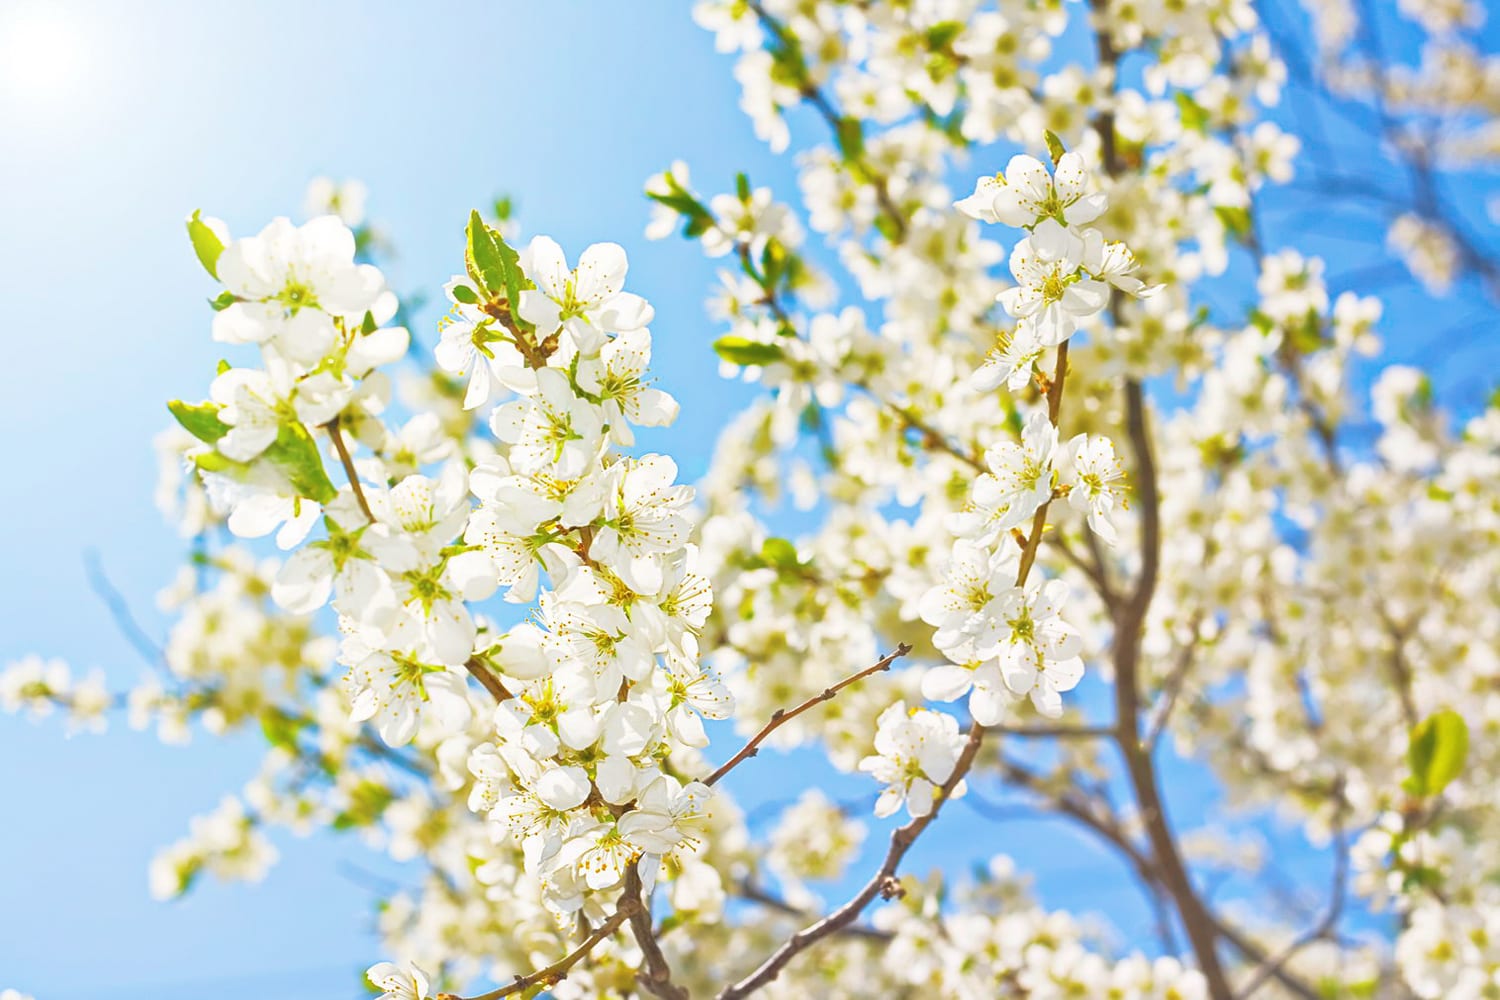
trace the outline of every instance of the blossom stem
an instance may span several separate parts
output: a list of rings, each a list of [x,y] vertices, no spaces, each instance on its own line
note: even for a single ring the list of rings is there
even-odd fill
[[[351,454],[342,435],[339,416],[324,425],[332,440],[361,511],[372,524],[376,521],[360,482]]]

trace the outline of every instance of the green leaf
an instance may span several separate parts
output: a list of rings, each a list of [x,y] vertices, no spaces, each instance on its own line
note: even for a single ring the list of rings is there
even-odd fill
[[[928,47],[933,50],[943,50],[948,48],[963,31],[965,26],[963,22],[955,20],[948,20],[936,23],[926,30],[925,36]]]
[[[479,301],[478,295],[473,289],[466,285],[459,284],[454,286],[452,290],[453,298],[460,303],[471,305],[477,305]]]
[[[787,251],[775,237],[768,240],[761,256],[761,285],[769,292],[776,288],[787,271],[789,259]]]
[[[215,312],[222,311],[239,300],[237,296],[232,292],[225,290],[216,297],[208,301]]]
[[[1177,91],[1174,95],[1179,110],[1180,120],[1185,130],[1206,133],[1209,120],[1209,113],[1205,108],[1196,102],[1194,98],[1184,91]]]
[[[780,360],[785,356],[783,350],[779,345],[750,340],[744,337],[733,335],[726,335],[717,339],[713,345],[715,352],[723,359],[733,364],[744,366],[765,365]]]
[[[225,359],[221,359],[216,367],[216,375],[221,375],[228,371],[232,368],[231,364]]]
[[[748,203],[751,199],[751,189],[747,174],[741,172],[736,174],[736,190],[738,198],[741,202]]]
[[[277,438],[265,452],[265,456],[284,473],[299,495],[325,504],[337,497],[337,490],[324,470],[321,454],[311,434],[301,423],[289,422],[281,425]]]
[[[849,116],[838,119],[837,132],[839,149],[845,161],[853,161],[860,160],[864,154],[864,137],[862,125],[859,119]]]
[[[238,480],[243,480],[250,468],[249,464],[230,459],[216,451],[208,451],[193,456],[192,460],[197,468],[201,471],[229,476]]]
[[[507,289],[505,259],[499,243],[492,237],[493,230],[485,223],[477,210],[473,210],[466,230],[467,244],[466,261],[469,275],[476,283],[481,294],[488,298],[494,299]]]
[[[376,822],[395,798],[394,793],[386,786],[374,781],[365,780],[360,782],[348,790],[348,807],[335,817],[332,824],[334,829],[342,830],[371,825]]]
[[[200,441],[212,444],[227,434],[230,428],[218,419],[219,405],[209,402],[198,404],[189,404],[181,400],[173,400],[168,403],[169,410],[180,425]]]
[[[262,715],[260,719],[262,731],[267,740],[272,746],[291,751],[297,751],[297,738],[305,723],[278,710],[273,709]]]
[[[1049,130],[1045,131],[1045,141],[1054,167],[1058,164],[1066,152],[1064,145],[1056,134]]]
[[[1450,709],[1444,709],[1423,720],[1411,732],[1407,756],[1411,775],[1404,787],[1413,794],[1425,797],[1439,795],[1462,771],[1468,749],[1469,736],[1467,726],[1462,716]]]
[[[187,222],[188,233],[194,250],[200,262],[211,276],[217,279],[216,264],[224,248],[224,244],[218,236],[200,217],[200,210],[195,210]]]
[[[1238,241],[1245,242],[1250,236],[1252,232],[1252,220],[1249,212],[1245,207],[1231,206],[1214,206],[1214,212],[1229,233]]]
[[[767,565],[780,569],[795,569],[801,565],[795,545],[787,539],[772,537],[765,540],[762,546],[760,555]]]
[[[467,231],[468,239],[468,251],[466,257],[469,273],[478,286],[480,294],[491,301],[503,297],[510,303],[513,320],[524,329],[531,330],[531,325],[522,321],[516,313],[521,291],[531,286],[520,269],[518,252],[508,245],[499,231],[486,224],[477,211],[472,211]]]

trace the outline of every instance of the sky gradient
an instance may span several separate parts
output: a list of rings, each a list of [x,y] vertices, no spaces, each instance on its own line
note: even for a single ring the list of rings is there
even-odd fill
[[[1,662],[34,651],[105,669],[115,688],[128,686],[144,667],[88,584],[84,555],[92,550],[153,638],[167,629],[152,600],[179,566],[183,545],[154,509],[152,436],[167,423],[166,399],[202,397],[223,348],[209,339],[211,284],[192,256],[181,222],[194,208],[224,218],[238,235],[255,231],[277,214],[299,215],[306,182],[315,175],[362,178],[371,189],[370,214],[400,252],[385,268],[394,288],[434,293],[459,266],[467,211],[504,191],[515,197],[527,233],[548,232],[574,257],[587,243],[612,239],[630,252],[630,288],[653,301],[656,374],[682,404],[683,420],[653,442],[676,457],[688,482],[702,473],[715,431],[750,391],[721,381],[709,344],[717,332],[701,307],[717,267],[680,241],[646,242],[643,179],[681,157],[702,192],[730,189],[737,169],[791,197],[796,187],[789,163],[771,157],[740,113],[730,64],[676,4],[453,3],[421,13],[395,1],[229,4],[16,2],[0,7],[0,53],[51,50],[52,60],[11,58],[0,74],[0,301],[4,301],[6,364],[0,366],[0,426],[5,427],[10,473],[0,478]],[[152,1000],[357,997],[362,968],[381,957],[369,927],[376,888],[399,874],[347,838],[274,836],[283,859],[262,885],[222,885],[206,878],[183,902],[154,904],[145,889],[148,859],[254,772],[259,734],[170,748],[118,724],[102,739],[0,715],[0,990],[14,986],[46,1000]],[[1047,902],[1111,913],[1124,923],[1146,915],[1118,864],[1060,822],[1027,820],[984,827],[994,845],[1041,872]],[[1184,767],[1174,772],[1174,819],[1192,827],[1212,808],[1203,777]],[[913,872],[968,856],[973,834],[935,831],[911,855]],[[738,791],[748,806],[786,796],[751,779]],[[423,310],[413,333],[431,344],[437,315]],[[1292,857],[1290,867],[1322,882],[1320,860]],[[840,789],[825,766],[806,778]]]

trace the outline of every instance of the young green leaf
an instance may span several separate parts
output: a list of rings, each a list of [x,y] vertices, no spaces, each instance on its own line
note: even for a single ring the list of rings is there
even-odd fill
[[[1469,740],[1467,726],[1462,716],[1450,709],[1443,709],[1424,720],[1411,730],[1407,758],[1412,773],[1405,786],[1411,793],[1424,797],[1439,795],[1462,771],[1467,753]]]
[[[717,339],[713,345],[715,352],[725,361],[742,366],[765,365],[784,358],[784,353],[780,345],[750,340],[744,337],[732,335],[726,335]]]
[[[845,162],[860,160],[864,154],[864,135],[861,120],[850,115],[839,119],[837,125],[838,146]]]
[[[1252,235],[1252,220],[1249,212],[1245,207],[1231,206],[1214,206],[1214,213],[1232,237],[1241,242],[1245,241]]]
[[[209,402],[198,404],[189,404],[181,400],[173,400],[168,403],[169,410],[180,425],[200,441],[212,444],[227,434],[230,428],[219,420],[218,415],[220,405]]]
[[[321,454],[316,443],[302,423],[290,422],[281,425],[277,438],[265,452],[266,457],[283,472],[299,495],[325,504],[337,497],[337,491],[324,469]]]
[[[497,242],[494,231],[486,224],[477,210],[473,210],[466,230],[467,244],[466,262],[470,276],[476,283],[481,294],[490,299],[498,298],[507,288],[505,258],[500,246],[503,241]]]
[[[1066,152],[1064,145],[1056,134],[1049,130],[1045,132],[1045,141],[1054,167],[1058,164]]]
[[[487,225],[476,210],[472,212],[468,228],[468,250],[466,256],[470,275],[485,298],[495,300],[504,297],[510,304],[513,320],[524,329],[531,329],[515,312],[522,290],[531,287],[521,271],[518,252],[508,245],[499,231]]]
[[[765,540],[761,549],[761,557],[768,566],[780,569],[794,569],[801,566],[795,545],[787,539],[772,537]]]
[[[200,262],[211,276],[217,279],[217,262],[224,249],[224,244],[217,234],[201,219],[199,210],[195,210],[187,221],[187,228],[193,248]]]

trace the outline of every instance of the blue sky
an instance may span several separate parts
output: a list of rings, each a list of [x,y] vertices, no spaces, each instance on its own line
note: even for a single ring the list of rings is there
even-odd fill
[[[700,191],[728,190],[738,169],[790,195],[794,175],[765,151],[740,113],[729,63],[677,5],[584,2],[447,4],[422,10],[395,3],[132,4],[13,0],[1,9],[0,71],[0,284],[7,363],[0,367],[0,426],[5,428],[10,473],[0,479],[1,661],[35,651],[105,668],[117,688],[133,681],[141,665],[87,585],[83,553],[93,550],[154,636],[166,629],[151,600],[178,565],[182,546],[151,505],[155,468],[149,440],[166,420],[165,399],[202,396],[222,349],[208,338],[210,284],[190,254],[181,220],[197,207],[248,233],[278,214],[297,214],[308,178],[360,176],[371,188],[371,213],[400,250],[386,270],[397,289],[434,291],[459,264],[467,211],[503,191],[516,196],[527,231],[553,234],[574,257],[589,241],[617,240],[631,253],[630,287],[654,301],[657,373],[682,404],[684,420],[656,440],[693,478],[702,471],[715,430],[749,391],[720,381],[709,344],[717,332],[701,307],[715,268],[681,242],[646,243],[642,180],[677,157],[688,161]],[[374,898],[362,869],[379,866],[348,837],[278,838],[283,860],[259,886],[201,884],[187,900],[164,906],[147,898],[147,860],[253,773],[259,740],[197,738],[189,748],[168,748],[117,725],[107,737],[66,737],[59,726],[0,717],[0,982],[52,1000],[282,997],[328,1000],[359,995],[358,972],[380,955],[369,929]],[[1055,820],[979,826],[993,851],[1008,850],[1042,872],[1048,902],[1108,911],[1127,923],[1144,915],[1119,866]],[[969,857],[974,830],[930,837],[912,854],[912,871]],[[1201,780],[1184,770],[1173,813],[1187,826],[1202,816]],[[51,37],[60,46],[39,69],[13,57]],[[738,789],[749,804],[786,795],[753,782]],[[427,310],[417,334],[430,342],[436,316]],[[832,781],[814,767],[807,780]]]

